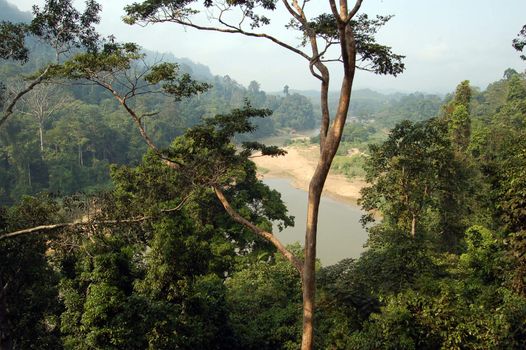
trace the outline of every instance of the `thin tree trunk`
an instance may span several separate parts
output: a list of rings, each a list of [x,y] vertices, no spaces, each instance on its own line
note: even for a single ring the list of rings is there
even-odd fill
[[[44,129],[43,123],[39,123],[39,128],[40,146],[41,153],[43,156],[44,148],[44,144],[43,131],[43,127]]]
[[[302,278],[303,306],[303,320],[302,349],[312,349],[314,340],[314,318],[313,320],[315,305],[315,285],[316,281],[315,276],[316,247],[317,235],[317,228],[319,207],[324,181],[320,176],[315,174],[309,186],[309,193],[307,213],[307,225],[305,237],[305,244],[304,251],[305,257]]]
[[[27,164],[28,176],[28,183],[30,189],[32,187],[31,174],[30,163]]]
[[[316,251],[317,229],[319,208],[322,191],[333,160],[340,143],[348,112],[356,64],[356,49],[354,35],[347,23],[343,21],[339,23],[340,43],[342,50],[342,58],[344,65],[344,76],[341,87],[337,111],[333,122],[327,131],[324,139],[320,138],[320,158],[309,186],[309,192],[304,253],[305,257],[304,266],[302,273],[303,303],[303,321],[302,350],[310,350],[314,348],[314,322],[313,318],[315,307],[315,273]],[[325,88],[328,78],[322,82],[322,92],[321,96],[322,102],[327,96]],[[322,108],[322,115],[329,111]],[[321,133],[326,126],[322,123]]]
[[[416,230],[417,218],[416,214],[412,214],[411,232],[412,239],[416,237]]]
[[[82,147],[79,143],[78,147],[79,161],[80,166],[82,167],[84,166],[83,161],[82,151]]]

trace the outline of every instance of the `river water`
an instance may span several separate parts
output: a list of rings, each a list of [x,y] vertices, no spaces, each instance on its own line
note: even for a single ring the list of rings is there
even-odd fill
[[[345,258],[357,258],[364,250],[363,246],[367,238],[367,233],[362,227],[359,221],[362,214],[361,210],[356,206],[324,196],[321,202],[318,226],[317,251],[317,256],[321,261],[323,266],[332,265]],[[276,234],[284,244],[297,242],[304,243],[307,197],[307,192],[293,187],[291,181],[287,179],[278,179],[272,178],[263,180],[269,187],[280,192],[283,200],[287,206],[290,214],[295,217],[295,226],[287,228],[280,232],[275,229]]]

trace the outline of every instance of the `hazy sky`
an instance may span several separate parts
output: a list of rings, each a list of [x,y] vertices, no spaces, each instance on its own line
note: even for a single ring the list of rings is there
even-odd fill
[[[393,90],[406,92],[419,91],[445,93],[453,90],[460,81],[468,79],[473,85],[485,88],[490,83],[501,78],[505,69],[511,67],[519,71],[526,70],[526,63],[520,60],[518,53],[511,47],[511,42],[526,22],[526,0],[365,0],[361,11],[373,15],[383,15],[392,14],[396,16],[379,32],[379,42],[393,47],[393,51],[405,55],[406,71],[397,78],[381,76],[363,72],[358,73],[355,82],[355,88],[370,88],[383,91]],[[304,59],[261,39],[254,39],[241,36],[197,31],[190,28],[184,29],[174,24],[159,24],[144,28],[126,25],[121,22],[122,8],[129,0],[98,0],[104,6],[100,31],[105,35],[114,34],[119,41],[134,41],[147,49],[171,53],[209,66],[213,74],[228,75],[246,86],[252,80],[257,80],[265,91],[279,91],[287,84],[293,89],[319,89],[318,81],[308,74],[308,65]],[[276,14],[271,17],[278,29],[273,33],[292,40],[296,35],[283,29],[285,18]],[[42,4],[44,1],[7,0],[27,12],[33,4]],[[327,0],[312,0],[307,6],[322,6]],[[332,83],[338,82],[335,76]]]

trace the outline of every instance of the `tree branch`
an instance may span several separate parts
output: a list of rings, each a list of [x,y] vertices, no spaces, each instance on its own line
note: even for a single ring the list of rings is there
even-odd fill
[[[220,201],[226,211],[232,219],[244,226],[254,233],[268,241],[273,244],[280,253],[291,262],[291,263],[298,271],[301,276],[303,269],[303,262],[295,256],[292,252],[288,250],[278,238],[271,233],[260,228],[255,225],[243,217],[233,208],[231,206],[227,199],[217,184],[212,187],[217,197]]]
[[[16,104],[23,96],[29,92],[34,89],[34,87],[41,83],[44,79],[49,69],[49,65],[41,74],[24,89],[17,94],[11,101],[5,110],[3,116],[0,120],[0,126],[13,114],[14,108]]]
[[[251,37],[255,37],[264,38],[269,40],[293,52],[310,61],[312,58],[302,51],[270,35],[264,33],[260,33],[248,32],[239,28],[234,29],[230,28],[230,29],[214,27],[211,27],[199,25],[179,19],[166,20],[180,24],[184,26],[188,26],[199,30],[212,31],[235,34],[240,34]]]
[[[363,0],[357,0],[354,7],[349,13],[345,21],[346,22],[348,23],[356,14],[359,10],[362,4]]]
[[[51,232],[58,229],[67,228],[88,226],[107,225],[116,225],[124,223],[133,223],[145,221],[154,218],[156,215],[151,215],[147,216],[142,216],[129,219],[117,220],[84,221],[67,223],[63,223],[44,225],[24,229],[0,235],[0,240],[6,239],[23,235],[38,233],[44,233]],[[180,210],[184,205],[190,196],[189,193],[176,207],[160,210],[161,213],[168,213]]]

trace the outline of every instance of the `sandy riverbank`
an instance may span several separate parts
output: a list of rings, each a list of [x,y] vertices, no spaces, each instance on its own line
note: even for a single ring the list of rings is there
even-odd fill
[[[306,147],[284,147],[287,152],[285,156],[270,158],[272,157],[257,157],[253,159],[257,166],[259,175],[264,178],[289,178],[293,180],[293,185],[304,190],[308,190],[309,182],[314,172],[319,153],[317,146],[310,146]],[[367,184],[361,179],[350,180],[343,176],[330,173],[325,184],[324,195],[328,195],[336,198],[355,203],[360,196],[360,190]]]

